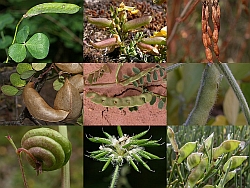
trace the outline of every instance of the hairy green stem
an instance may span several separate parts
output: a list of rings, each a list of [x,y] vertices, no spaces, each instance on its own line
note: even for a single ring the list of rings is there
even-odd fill
[[[186,64],[187,63],[177,63],[172,65],[168,67],[167,68],[167,73],[172,71]]]
[[[250,125],[250,111],[246,100],[238,84],[231,71],[226,63],[216,63],[216,65],[221,71],[227,79],[229,83],[237,97],[240,103],[241,108],[246,118],[248,125]]]
[[[61,170],[62,176],[62,180],[61,187],[64,188],[70,188],[70,169],[69,162],[68,160],[67,164],[62,167],[62,172]],[[59,133],[63,135],[64,137],[68,138],[67,127],[68,126],[59,126]]]
[[[110,183],[110,188],[115,188],[118,178],[119,174],[119,168],[120,168],[118,163],[117,162],[114,173],[113,174],[111,184]]]

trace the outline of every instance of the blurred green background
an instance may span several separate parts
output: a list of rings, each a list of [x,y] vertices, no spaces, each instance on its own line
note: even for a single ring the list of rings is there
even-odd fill
[[[43,14],[28,19],[24,19],[19,27],[19,31],[24,25],[28,25],[30,28],[30,37],[35,33],[41,32],[47,35],[49,39],[50,43],[50,48],[48,56],[43,60],[39,60],[35,59],[30,55],[24,60],[27,62],[82,62],[83,58],[82,42],[83,22],[83,8],[81,8],[79,12],[75,14],[70,15],[66,14]],[[83,7],[83,0],[67,0],[69,1],[57,0],[52,1],[44,0],[38,0],[34,1],[24,0],[0,0],[0,21],[4,16],[8,16],[8,20],[6,25],[0,22],[0,62],[5,61],[7,57],[6,55],[7,49],[11,43],[14,35],[14,31],[17,23],[21,18],[24,13],[29,9],[34,6],[41,3],[52,2],[61,2],[77,4],[78,6]]]
[[[151,126],[149,132],[141,138],[150,138],[153,140],[159,140],[161,139],[160,143],[165,143],[158,147],[146,147],[145,150],[160,157],[165,159],[159,160],[144,160],[154,172],[151,172],[146,169],[141,164],[137,165],[141,173],[139,173],[132,167],[125,165],[126,170],[122,169],[121,171],[128,170],[126,175],[121,178],[127,179],[129,183],[132,188],[153,188],[151,187],[164,188],[166,185],[166,161],[165,157],[166,149],[165,145],[166,133],[166,127]],[[110,184],[112,174],[114,170],[114,168],[111,163],[103,173],[101,170],[105,163],[103,162],[96,161],[86,156],[89,152],[93,151],[98,150],[100,144],[94,143],[89,141],[85,136],[92,136],[105,137],[102,130],[112,135],[118,137],[117,128],[115,127],[109,127],[85,126],[84,129],[84,167],[84,188],[101,188],[108,187]],[[131,136],[139,133],[148,129],[150,127],[126,126],[122,126],[123,134],[127,134]],[[125,186],[126,185],[121,186],[118,182],[117,188],[129,188]]]
[[[19,166],[17,155],[15,153],[14,149],[10,143],[4,136],[10,135],[18,148],[21,144],[21,139],[24,134],[29,130],[38,127],[32,126],[24,126],[22,127],[0,127],[0,180],[1,184],[0,187],[9,188],[20,187],[24,187],[21,172]],[[71,142],[72,146],[72,154],[70,160],[70,166],[71,188],[79,188],[83,187],[83,144],[82,140],[83,132],[83,128],[75,126],[68,126],[68,137]],[[24,154],[22,156],[24,167],[25,174],[30,188],[59,188],[61,184],[61,170],[52,171],[48,172],[44,172],[38,176],[36,176],[36,171],[28,163]],[[49,127],[58,130],[58,127],[54,126],[53,127]]]

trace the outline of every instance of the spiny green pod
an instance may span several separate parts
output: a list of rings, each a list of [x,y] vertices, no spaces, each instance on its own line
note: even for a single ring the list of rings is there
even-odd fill
[[[60,13],[73,14],[79,11],[80,7],[74,4],[64,3],[43,3],[35,6],[28,10],[23,16],[25,18],[34,16],[45,13]]]
[[[203,175],[206,168],[208,164],[208,158],[203,158],[197,167],[193,169],[188,177],[187,184],[188,182],[188,187],[191,188],[193,188],[198,181],[202,176]]]
[[[175,134],[172,128],[168,127],[167,130],[167,135],[174,150],[174,152],[178,152],[179,148],[178,150],[178,145],[175,138]]]
[[[122,26],[123,32],[126,32],[130,30],[134,30],[139,28],[148,24],[152,21],[152,16],[145,16],[143,17],[137,18],[129,21],[127,22]]]
[[[223,171],[226,172],[228,170],[230,161],[232,162],[229,170],[235,169],[236,168],[242,164],[248,157],[249,156],[233,156],[224,164],[223,169]]]
[[[110,27],[112,23],[112,21],[107,19],[108,18],[95,18],[87,17],[89,23],[94,24],[96,26],[101,28]]]
[[[179,149],[178,154],[179,155],[177,161],[178,165],[179,164],[185,159],[193,152],[196,147],[197,143],[195,142],[187,142],[186,144]]]
[[[227,176],[225,173],[221,180],[219,184],[217,184],[219,185],[215,187],[218,188],[224,188],[226,183],[230,181],[231,179],[235,177],[236,173],[236,170],[232,171],[231,171],[227,173]]]
[[[153,37],[151,38],[142,38],[142,40],[141,41],[146,44],[155,45],[166,45],[166,38],[164,37]]]
[[[203,142],[202,146],[197,150],[200,152],[204,151],[204,150],[206,147],[206,151],[207,150],[211,148],[214,135],[214,133],[213,133]],[[204,147],[205,144],[205,148]]]
[[[187,158],[187,164],[188,170],[190,170],[195,167],[200,163],[201,159],[201,158],[203,155],[203,153],[197,152],[190,154]]]
[[[209,116],[211,110],[216,100],[219,84],[221,80],[221,75],[220,73],[214,64],[207,64],[203,72],[202,78],[200,86],[196,100],[195,105],[188,117],[184,125],[205,125]]]
[[[27,158],[29,162],[35,169],[40,170],[40,168],[44,171],[50,171],[58,169],[65,165],[68,161],[70,157],[72,149],[71,143],[70,142],[67,138],[63,136],[58,132],[52,129],[48,128],[40,128],[36,129],[33,129],[27,132],[23,137],[21,141],[21,146],[27,150],[31,154],[35,157],[35,159],[41,163],[41,167],[38,167],[36,161],[35,161],[28,155],[27,154]]]
[[[96,143],[109,144],[107,145],[111,144],[111,140],[105,138],[95,137],[90,137],[92,138],[87,138],[92,142]]]
[[[227,140],[223,142],[222,141],[221,145],[215,148],[213,148],[213,158],[216,159],[224,153],[227,153],[233,151],[238,147],[241,142],[242,141],[234,140]]]
[[[92,102],[97,103],[95,104],[100,104],[105,107],[115,107],[119,108],[128,107],[140,106],[151,101],[152,97],[152,94],[148,93],[145,93],[138,96],[134,96],[121,98],[113,97],[115,98],[109,97],[107,97],[103,95],[100,95],[94,92],[88,92],[86,95],[86,97],[90,97]]]

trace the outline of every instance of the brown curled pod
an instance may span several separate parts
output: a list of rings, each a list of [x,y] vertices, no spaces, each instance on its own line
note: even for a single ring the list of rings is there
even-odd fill
[[[219,34],[217,29],[214,29],[212,38],[214,43],[217,43],[218,42]]]
[[[83,66],[79,63],[55,63],[55,65],[63,71],[70,73],[76,74],[78,73],[82,73],[83,71]]]
[[[219,55],[219,48],[217,44],[215,42],[213,45],[214,52],[218,58]]]
[[[203,33],[202,36],[203,43],[205,48],[209,47],[208,46],[208,39],[207,35],[209,35],[207,33]]]
[[[75,119],[80,115],[82,108],[82,99],[81,99],[79,91],[70,83],[68,79],[66,79],[64,84],[63,86],[58,92],[54,101],[54,108],[58,110],[64,110],[69,112],[69,113],[65,120],[71,120]]]
[[[31,115],[37,119],[50,122],[58,122],[63,120],[68,116],[69,112],[64,110],[58,110],[54,109],[48,105],[40,95],[34,88],[34,82],[29,82],[25,87],[22,95],[24,103]]]
[[[212,53],[210,49],[208,48],[206,48],[205,51],[207,60],[210,62],[213,62],[212,57]]]
[[[207,32],[210,38],[212,38],[212,34],[213,36],[212,31],[209,25],[207,25]]]
[[[69,82],[76,88],[77,88],[80,93],[84,92],[83,91],[83,75],[79,74],[75,75],[70,78],[69,77]]]

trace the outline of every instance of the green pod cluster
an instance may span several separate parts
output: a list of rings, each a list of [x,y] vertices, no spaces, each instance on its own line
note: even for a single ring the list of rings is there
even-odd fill
[[[240,166],[248,157],[249,156],[233,156],[224,164],[223,169],[223,171],[226,172],[228,170],[230,162],[231,160],[231,165],[229,170],[234,169]]]
[[[195,142],[187,142],[185,145],[180,148],[178,152],[179,152],[179,157],[178,155],[177,163],[179,164],[185,159],[193,152],[196,147],[197,143]]]
[[[34,16],[45,13],[60,13],[73,14],[79,11],[80,7],[74,4],[66,3],[43,3],[35,6],[28,10],[23,16],[25,18]]]
[[[227,140],[223,142],[222,141],[221,145],[215,148],[213,148],[213,158],[216,159],[224,153],[227,153],[233,151],[238,147],[241,142],[242,141],[234,140]]]
[[[200,163],[201,159],[201,158],[203,155],[203,153],[197,152],[190,154],[187,158],[187,166],[189,170],[190,170],[195,167]]]
[[[195,105],[188,117],[184,125],[205,125],[209,116],[211,110],[216,100],[218,88],[221,80],[221,75],[220,73],[214,64],[207,64],[203,72],[202,78],[199,90],[197,96],[196,100]]]
[[[138,96],[125,97],[121,98],[113,97],[109,97],[102,95],[100,95],[94,92],[90,92],[86,94],[86,97],[90,97],[92,102],[93,102],[96,104],[100,104],[105,107],[115,107],[119,108],[128,107],[140,106],[151,101],[152,97],[153,96],[149,93],[145,93]]]
[[[70,157],[72,149],[71,143],[70,142],[67,138],[63,136],[58,132],[52,129],[48,128],[40,128],[36,129],[33,129],[27,132],[23,137],[21,141],[21,147],[27,149],[29,153],[33,155],[37,161],[41,162],[41,169],[44,171],[50,171],[58,169],[65,165],[68,161]],[[33,159],[27,155],[27,159],[31,165],[32,166],[36,169],[38,168],[37,165]]]
[[[198,181],[202,176],[203,175],[206,168],[208,164],[208,158],[203,158],[197,167],[193,169],[188,177],[188,182],[187,180],[188,186],[189,188],[193,188]]]

